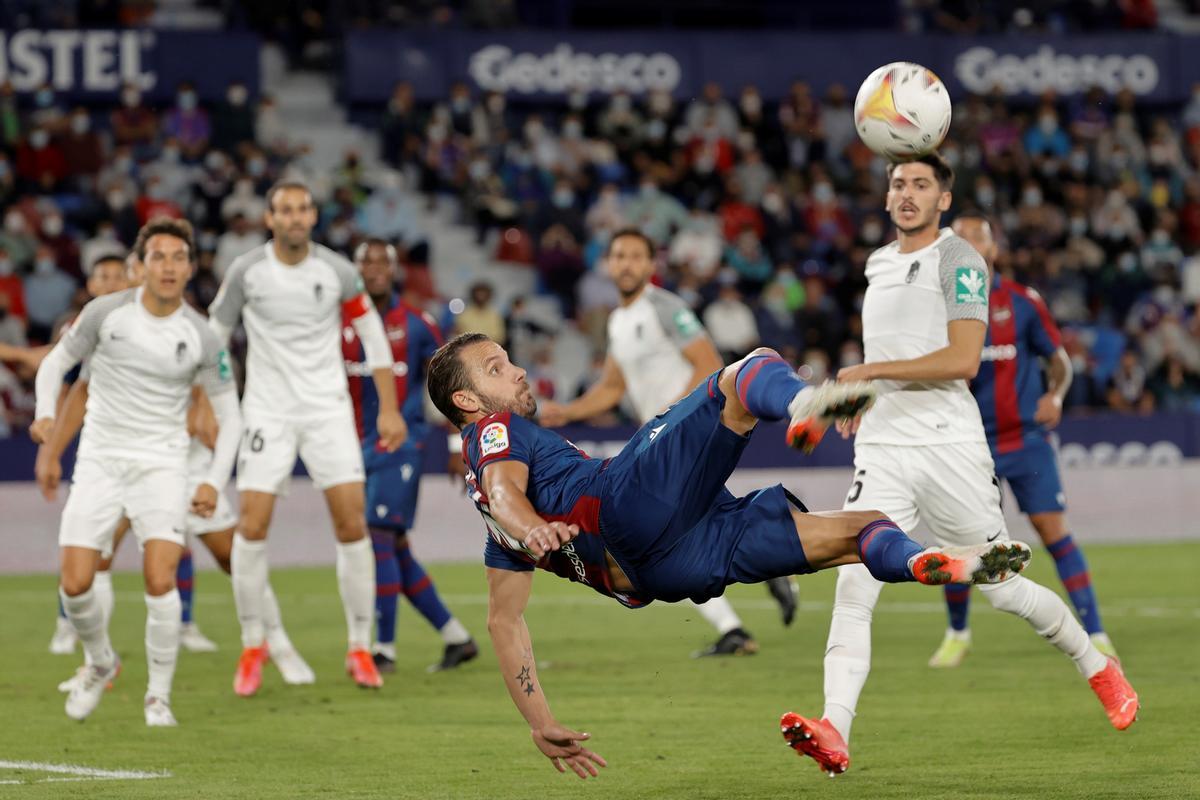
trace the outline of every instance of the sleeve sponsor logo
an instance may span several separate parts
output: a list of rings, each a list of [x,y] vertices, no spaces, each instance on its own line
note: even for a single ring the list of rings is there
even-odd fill
[[[673,322],[680,335],[687,337],[695,334],[702,330],[701,324],[697,317],[690,309],[685,308],[677,311],[673,316]]]
[[[956,272],[956,304],[987,304],[987,297],[984,291],[986,281],[982,272],[978,268],[970,267],[957,267]]]
[[[507,426],[499,422],[495,422],[486,426],[481,433],[480,437],[481,455],[485,456],[506,451],[509,447],[509,435]]]
[[[232,368],[228,351],[229,350],[223,349],[218,352],[217,363],[218,378],[223,382],[227,382],[232,379]]]

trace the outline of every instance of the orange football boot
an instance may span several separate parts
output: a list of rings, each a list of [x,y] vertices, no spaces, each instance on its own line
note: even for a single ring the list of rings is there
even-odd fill
[[[1020,572],[1027,566],[1032,554],[1031,549],[1023,543],[1015,541],[1005,541],[960,547],[931,547],[920,553],[912,563],[912,573],[918,582],[928,585],[942,585],[950,583],[979,584],[990,584],[999,583]]]
[[[830,381],[818,386],[807,386],[796,395],[789,406],[790,420],[786,435],[786,441],[789,446],[805,453],[811,453],[823,437],[829,426],[839,420],[851,420],[862,415],[872,406],[876,398],[876,389],[868,382],[835,383]]]
[[[847,771],[850,762],[847,743],[833,725],[827,719],[811,720],[789,711],[783,715],[780,722],[782,733],[788,745],[801,754],[812,758],[831,778]]]
[[[239,659],[234,679],[234,692],[240,696],[247,697],[254,695],[261,686],[263,666],[269,658],[265,644],[257,647],[245,647]]]
[[[1088,680],[1089,684],[1101,702],[1112,725],[1118,730],[1125,730],[1136,720],[1139,707],[1139,697],[1125,676],[1119,662],[1112,657],[1108,657],[1108,666]]]
[[[347,653],[345,662],[347,674],[351,675],[357,685],[363,688],[373,688],[377,689],[382,687],[383,681],[371,654],[365,649],[355,649]]]

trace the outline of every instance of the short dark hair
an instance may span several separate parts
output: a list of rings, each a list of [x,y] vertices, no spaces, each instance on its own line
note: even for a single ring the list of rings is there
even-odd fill
[[[377,246],[385,248],[389,261],[394,264],[398,262],[398,255],[395,246],[383,238],[377,237],[368,237],[359,244],[355,249],[353,253],[353,260],[356,264],[361,262],[365,257],[370,247]]]
[[[889,163],[887,167],[887,175],[889,179],[897,166],[909,163],[920,163],[930,166],[940,187],[944,191],[950,191],[954,185],[955,175],[953,168],[936,150],[917,157]]]
[[[453,403],[453,396],[455,392],[473,388],[467,369],[460,359],[460,352],[466,347],[482,342],[492,340],[486,334],[476,332],[459,334],[438,348],[429,362],[427,377],[427,387],[431,398],[435,406],[452,424],[461,429],[464,425],[464,413]]]
[[[157,216],[149,220],[138,232],[134,246],[134,250],[139,260],[145,261],[146,252],[145,248],[150,238],[156,235],[170,235],[183,241],[187,248],[189,262],[194,260],[195,250],[193,226],[186,220],[163,216]]]
[[[124,271],[125,265],[126,254],[115,252],[108,252],[97,257],[93,260],[89,268],[89,276],[100,265],[107,262],[116,262]]]
[[[636,238],[642,241],[645,245],[650,259],[655,258],[656,247],[652,239],[639,228],[630,226],[617,230],[611,237],[605,250],[605,257],[610,255],[614,244],[618,239],[629,237]]]
[[[300,181],[292,179],[284,179],[276,182],[269,188],[266,194],[266,200],[267,210],[273,212],[273,202],[275,195],[282,191],[290,189],[295,189],[303,191],[309,195],[310,200],[314,200],[311,189],[304,183]]]

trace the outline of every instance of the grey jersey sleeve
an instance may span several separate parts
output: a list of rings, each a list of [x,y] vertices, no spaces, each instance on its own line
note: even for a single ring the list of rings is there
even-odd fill
[[[257,249],[233,261],[227,271],[216,296],[208,309],[209,318],[214,330],[226,332],[225,336],[236,327],[246,301],[245,290],[245,275],[250,266],[262,258]]]
[[[189,319],[194,323],[201,341],[201,357],[194,382],[202,387],[210,398],[236,389],[230,357],[227,349],[216,333],[211,330],[201,315],[189,309]]]
[[[364,287],[358,269],[348,260],[331,249],[318,245],[314,245],[316,257],[331,266],[337,274],[340,286],[340,298],[343,303],[355,298],[364,292]]]
[[[698,318],[688,305],[678,296],[664,290],[655,289],[649,293],[648,299],[669,339],[681,349],[700,339],[708,337],[706,331]]]
[[[939,246],[939,276],[946,306],[948,321],[970,319],[987,323],[988,318],[989,274],[985,260],[969,243],[956,235],[946,238]]]
[[[121,306],[133,301],[136,293],[136,289],[130,289],[97,298],[86,304],[74,322],[63,335],[60,343],[66,353],[77,362],[87,358],[98,345],[101,326],[108,315]]]

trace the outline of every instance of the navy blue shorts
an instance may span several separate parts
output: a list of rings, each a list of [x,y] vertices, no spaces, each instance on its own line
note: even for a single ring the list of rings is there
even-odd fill
[[[726,428],[719,420],[725,400],[713,376],[686,397],[642,427],[607,467],[601,491],[600,529],[607,548],[640,593],[669,602],[690,598],[699,602],[721,595],[730,583],[757,583],[775,577],[811,572],[800,543],[791,511],[806,509],[779,484],[736,499],[724,486],[750,439]]]
[[[423,449],[411,439],[393,453],[378,451],[373,441],[364,442],[363,455],[366,474],[366,518],[368,526],[404,530],[411,529],[415,519],[422,466]]]
[[[997,476],[1007,481],[1017,501],[1019,509],[1024,513],[1031,514],[1065,511],[1066,505],[1055,450],[1048,437],[1026,438],[1022,450],[1004,454],[993,454]]]

